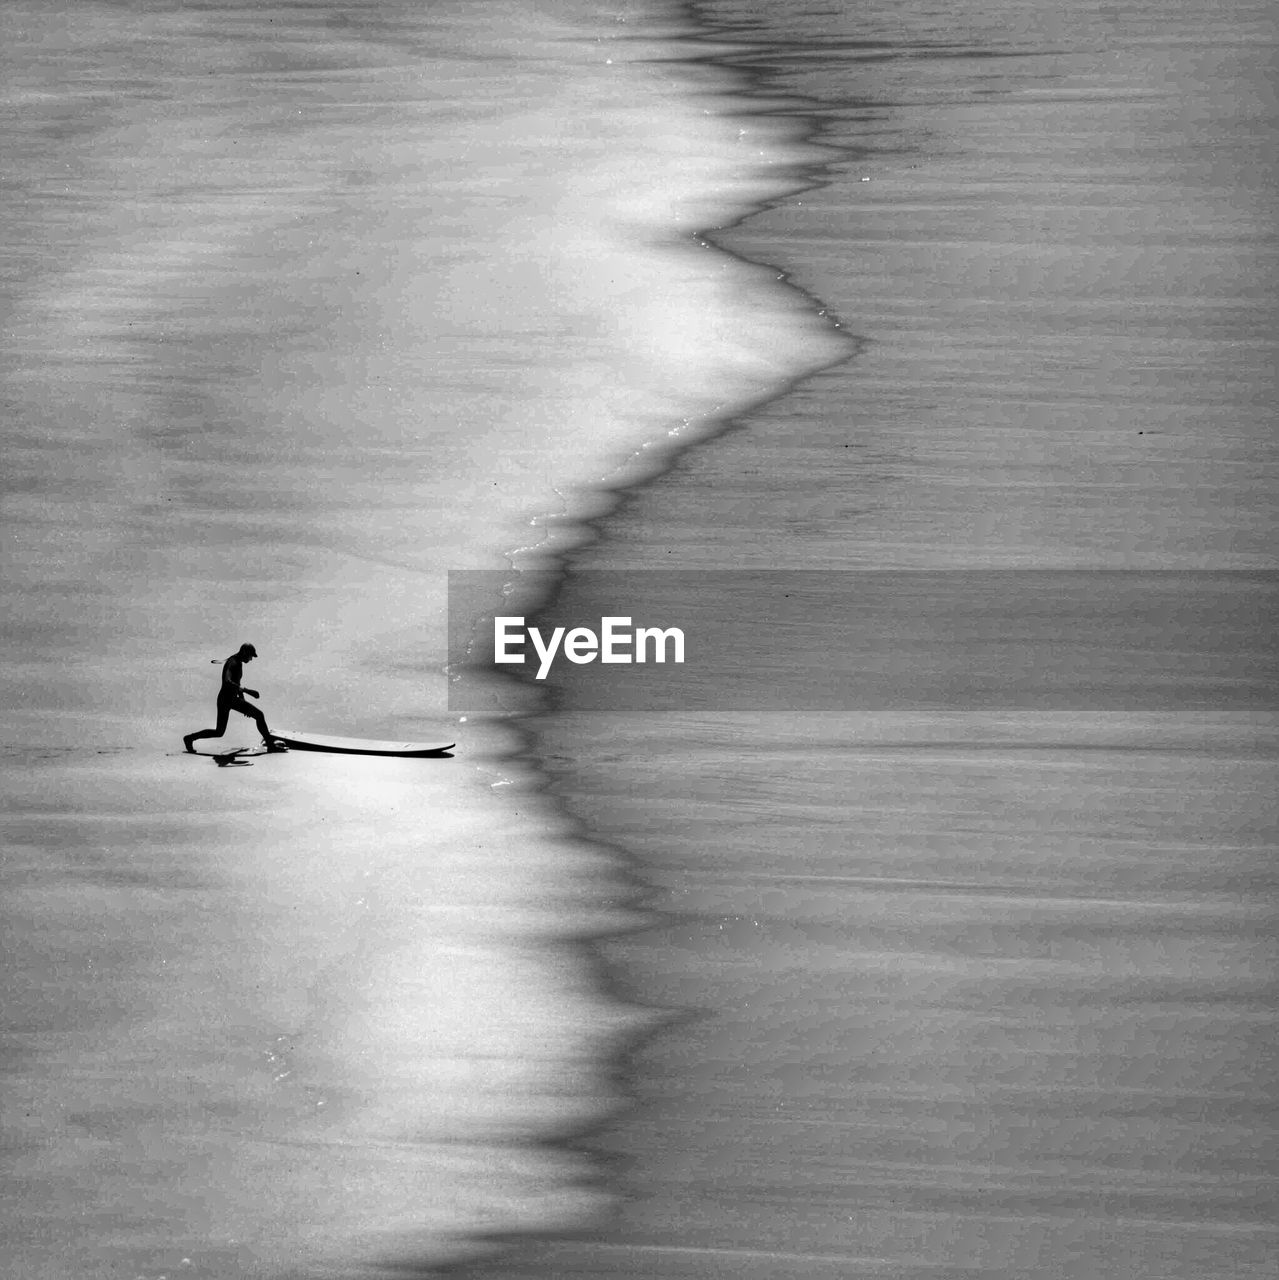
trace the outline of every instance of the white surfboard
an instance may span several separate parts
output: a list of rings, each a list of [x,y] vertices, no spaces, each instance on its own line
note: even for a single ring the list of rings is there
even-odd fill
[[[361,755],[387,756],[411,758],[451,758],[452,744],[440,746],[417,742],[389,741],[342,737],[272,729],[272,737],[292,750]]]

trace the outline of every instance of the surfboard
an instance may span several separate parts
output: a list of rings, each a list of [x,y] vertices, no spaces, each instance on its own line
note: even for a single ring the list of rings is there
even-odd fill
[[[350,738],[273,729],[272,737],[292,750],[323,752],[338,754],[385,756],[409,758],[450,758],[455,743],[439,746],[424,743]]]

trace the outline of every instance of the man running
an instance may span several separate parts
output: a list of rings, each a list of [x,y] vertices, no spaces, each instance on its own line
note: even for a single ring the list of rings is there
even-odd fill
[[[234,710],[254,720],[261,734],[268,751],[274,752],[287,750],[271,737],[264,714],[259,708],[249,703],[245,695],[259,697],[258,691],[242,687],[243,666],[257,656],[254,646],[246,643],[237,652],[226,659],[222,669],[221,686],[217,699],[217,723],[215,728],[186,735],[183,740],[187,752],[194,752],[194,742],[204,738],[217,738],[223,736],[227,726],[230,712]]]

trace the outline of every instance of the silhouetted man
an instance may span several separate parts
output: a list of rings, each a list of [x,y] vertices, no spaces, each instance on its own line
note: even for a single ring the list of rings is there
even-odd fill
[[[194,742],[204,738],[224,736],[230,712],[234,710],[254,720],[269,751],[285,751],[284,747],[276,743],[270,734],[264,714],[260,709],[248,702],[245,695],[259,697],[258,691],[242,687],[243,665],[257,656],[254,646],[246,643],[237,652],[226,659],[222,669],[221,685],[217,699],[217,723],[215,728],[189,734],[183,738],[187,752],[194,752]]]

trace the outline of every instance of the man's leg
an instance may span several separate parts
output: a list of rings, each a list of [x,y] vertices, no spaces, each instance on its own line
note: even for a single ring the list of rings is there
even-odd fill
[[[184,736],[184,744],[188,752],[193,752],[193,742],[206,738],[219,738],[223,736],[226,730],[229,718],[230,705],[219,699],[217,706],[217,720],[216,727]]]
[[[266,746],[269,751],[282,751],[286,749],[278,746],[270,733],[264,713],[257,707],[244,701],[236,708],[254,720]]]

